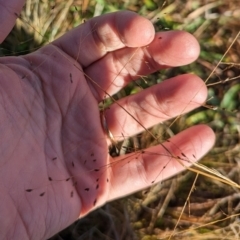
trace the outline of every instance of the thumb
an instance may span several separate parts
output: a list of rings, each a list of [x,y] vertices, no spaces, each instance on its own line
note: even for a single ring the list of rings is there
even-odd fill
[[[12,29],[15,23],[17,17],[21,11],[22,8],[25,2],[25,0],[4,0],[0,0],[0,43],[2,43]]]

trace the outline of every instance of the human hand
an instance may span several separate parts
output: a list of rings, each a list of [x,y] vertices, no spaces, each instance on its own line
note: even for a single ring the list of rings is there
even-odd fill
[[[98,104],[107,94],[112,95],[138,76],[145,75],[160,69],[188,64],[197,58],[199,51],[198,43],[190,34],[178,31],[163,32],[155,34],[153,27],[149,21],[131,12],[119,12],[92,19],[71,31],[52,43],[29,55],[18,57],[6,57],[0,59],[1,89],[0,107],[1,155],[0,166],[1,176],[0,191],[1,232],[5,234],[4,238],[46,239],[105,202],[125,195],[151,185],[153,180],[164,180],[185,168],[175,160],[168,164],[171,157],[165,148],[170,149],[172,156],[177,156],[182,152],[188,156],[196,155],[195,161],[203,156],[213,145],[214,136],[210,128],[203,125],[193,127],[172,138],[170,142],[147,149],[151,152],[155,152],[154,156],[146,153],[133,153],[128,156],[121,156],[113,160],[108,154],[109,139],[102,128]],[[201,79],[194,75],[187,74],[175,77],[132,96],[120,100],[104,112],[107,124],[113,136],[130,136],[142,130],[142,126],[149,127],[159,122],[189,111],[202,104],[206,99],[207,91]],[[164,166],[164,172],[159,179],[155,179]]]

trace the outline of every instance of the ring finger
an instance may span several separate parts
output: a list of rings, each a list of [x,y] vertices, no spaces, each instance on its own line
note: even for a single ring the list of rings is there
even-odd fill
[[[200,106],[205,102],[207,95],[207,89],[203,81],[195,75],[189,74],[185,74],[167,80],[161,83],[144,90],[142,92],[123,98],[112,104],[109,108],[104,111],[104,115],[106,120],[107,126],[115,139],[119,141],[123,139],[123,137],[129,137],[138,133],[160,122],[163,122],[177,116],[188,112]]]

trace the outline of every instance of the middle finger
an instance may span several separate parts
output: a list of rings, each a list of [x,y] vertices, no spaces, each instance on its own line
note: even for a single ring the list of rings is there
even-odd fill
[[[171,31],[165,32],[157,33],[153,41],[148,46],[139,48],[125,48],[112,52],[111,52],[85,69],[85,73],[89,78],[89,84],[97,100],[100,101],[107,95],[112,95],[119,91],[131,81],[136,79],[143,75],[147,75],[161,69],[189,64],[197,58],[199,53],[199,45],[195,38],[189,33],[181,31]]]

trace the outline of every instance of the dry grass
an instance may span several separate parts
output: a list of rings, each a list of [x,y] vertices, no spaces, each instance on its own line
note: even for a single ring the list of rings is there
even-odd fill
[[[195,124],[206,123],[214,129],[217,137],[216,145],[210,153],[201,160],[201,164],[208,167],[207,172],[199,166],[194,166],[194,170],[185,172],[168,180],[153,186],[146,190],[120,200],[109,203],[85,217],[51,239],[140,239],[144,240],[169,239],[240,239],[239,219],[240,209],[239,203],[240,196],[239,187],[226,179],[230,179],[238,184],[240,183],[239,165],[240,161],[239,126],[240,94],[239,71],[240,40],[235,38],[239,33],[240,23],[239,1],[206,1],[202,0],[190,1],[168,1],[164,4],[149,0],[141,2],[132,0],[115,2],[111,1],[93,1],[89,0],[79,1],[70,0],[66,1],[43,1],[39,5],[33,0],[28,0],[25,10],[21,16],[24,21],[18,20],[17,26],[3,46],[2,54],[25,52],[33,51],[43,43],[47,43],[88,18],[119,9],[128,9],[138,12],[151,20],[158,30],[179,29],[191,32],[199,41],[201,45],[201,54],[198,60],[189,66],[164,71],[148,77],[147,84],[142,81],[138,82],[143,86],[162,81],[164,79],[186,72],[193,72],[207,81],[209,96],[208,107],[203,107],[184,116],[179,117],[173,125],[170,121],[162,125],[156,126],[153,130],[165,138]],[[146,132],[140,136],[133,138],[134,146],[145,147],[155,144],[153,138]],[[135,89],[137,85],[132,85],[117,95],[120,97]],[[22,49],[15,49],[17,42],[21,43]],[[211,176],[204,176],[201,172],[206,172]],[[212,173],[212,168],[218,172]],[[27,32],[28,38],[24,38]],[[223,183],[224,177],[227,182]]]

